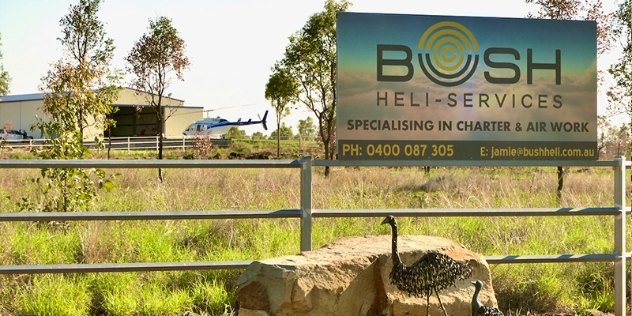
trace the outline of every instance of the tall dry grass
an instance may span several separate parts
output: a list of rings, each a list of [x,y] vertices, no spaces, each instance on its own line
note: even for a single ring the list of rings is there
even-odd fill
[[[262,259],[299,252],[299,222],[293,219],[267,220],[241,220],[74,222],[64,226],[35,223],[0,223],[0,265],[27,264],[241,260]],[[556,195],[557,177],[555,168],[435,168],[428,174],[417,168],[358,167],[334,169],[329,178],[324,178],[321,169],[315,168],[313,179],[313,205],[314,209],[470,208],[583,207],[613,205],[613,179],[611,170],[595,168],[584,170],[573,168],[566,175],[562,201],[558,203]],[[233,311],[235,283],[240,271],[216,271],[212,272],[181,272],[94,274],[74,276],[0,276],[0,314],[15,315],[45,310],[57,311],[54,304],[105,315],[192,313],[202,315],[221,315]],[[284,209],[300,207],[299,171],[286,169],[166,169],[164,183],[159,182],[153,169],[108,170],[117,174],[117,188],[100,191],[91,211],[155,211]],[[588,253],[613,252],[613,222],[612,217],[538,217],[400,218],[400,234],[421,234],[442,236],[460,242],[470,249],[486,255]],[[613,308],[612,266],[607,263],[585,264],[492,265],[494,285],[501,308],[512,315],[558,310],[580,311],[587,308]],[[315,218],[314,223],[313,247],[317,248],[346,236],[390,234],[377,218]],[[23,179],[37,176],[37,170],[4,170],[0,171],[0,194],[3,198],[3,212],[19,211],[15,203],[23,198],[35,200],[45,198],[38,194],[37,184]],[[60,282],[68,286],[67,292],[82,291],[89,293],[66,304],[48,288]],[[47,300],[48,304],[32,305],[29,301]]]

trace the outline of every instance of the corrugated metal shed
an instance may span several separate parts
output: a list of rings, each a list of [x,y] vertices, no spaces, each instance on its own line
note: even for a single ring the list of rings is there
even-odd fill
[[[114,104],[120,110],[113,115],[117,125],[113,131],[113,136],[147,136],[152,135],[152,131],[158,130],[153,107],[147,103],[152,95],[130,88],[125,88],[119,92],[119,97]],[[30,131],[36,122],[36,116],[41,118],[46,116],[40,109],[43,104],[44,94],[40,93],[8,95],[0,98],[0,129],[7,125],[12,129],[29,131],[29,135],[35,138],[42,138],[41,132],[37,130]],[[163,97],[162,101],[164,110],[167,117],[171,114],[164,127],[164,135],[172,137],[176,136],[180,137],[189,124],[203,118],[203,106],[185,106],[183,100],[167,97]],[[93,129],[87,130],[85,136],[89,138],[105,132]],[[141,111],[137,112],[135,107],[140,107]]]

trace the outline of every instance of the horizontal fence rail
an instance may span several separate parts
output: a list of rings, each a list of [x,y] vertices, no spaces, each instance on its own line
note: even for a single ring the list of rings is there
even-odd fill
[[[299,160],[0,160],[0,168],[19,168],[23,169],[40,168],[140,168],[301,168],[303,163]]]
[[[573,254],[551,255],[525,255],[503,256],[485,256],[486,261],[493,264],[510,263],[559,263],[582,262],[619,262],[624,258],[631,258],[629,253],[623,256],[616,253],[610,254]]]
[[[613,262],[615,266],[615,316],[625,316],[626,274],[626,259],[631,258],[632,254],[626,250],[626,215],[632,211],[625,204],[625,171],[632,164],[623,157],[618,157],[613,161],[513,161],[509,160],[497,161],[360,161],[314,160],[307,156],[300,160],[80,160],[0,160],[0,168],[16,168],[20,169],[37,168],[169,168],[287,168],[300,169],[301,184],[300,193],[300,207],[276,210],[155,211],[138,212],[26,213],[0,213],[0,222],[34,221],[107,221],[152,220],[177,220],[275,218],[300,218],[301,251],[310,251],[312,246],[312,218],[363,217],[382,217],[388,215],[407,217],[472,217],[515,216],[614,216],[614,253],[597,254],[492,255],[484,257],[489,264],[596,262]],[[496,167],[500,166],[517,167],[532,166],[536,167],[557,166],[614,167],[615,189],[614,206],[578,208],[499,208],[477,209],[432,208],[416,209],[312,209],[312,171],[313,167],[355,167],[362,166],[407,167],[437,166]],[[0,266],[0,274],[80,273],[150,271],[212,270],[223,269],[246,269],[254,260],[238,261],[182,262],[111,263],[99,264],[64,264]]]
[[[160,271],[214,270],[229,269],[245,269],[254,261],[250,260],[248,261],[225,261],[203,262],[164,262],[142,263],[101,264],[64,264],[42,265],[26,265],[0,266],[0,274],[36,274],[59,273],[85,273],[118,272]]]
[[[86,212],[74,213],[56,212],[34,213],[1,213],[0,222],[33,221],[101,221],[166,220],[228,219],[286,218],[302,218],[302,209],[283,209],[281,210],[227,210],[205,211],[160,211],[154,212],[150,211],[142,212]],[[395,215],[403,217],[480,217],[509,216],[589,216],[617,215],[621,212],[616,208],[606,207],[602,208],[583,208],[573,209],[567,208],[495,209],[381,209],[361,210],[357,211],[352,209],[323,209],[313,210],[312,217],[316,218],[355,217],[384,217],[388,215]],[[624,211],[629,214],[631,210],[628,206]]]
[[[21,221],[109,221],[114,220],[118,221],[139,220],[184,220],[207,219],[244,219],[267,218],[301,218],[302,213],[300,209],[288,209],[275,211],[255,210],[199,211],[176,211],[154,212],[91,212],[71,213],[57,212],[35,213],[3,213],[0,217],[0,222]]]
[[[535,208],[477,209],[461,209],[439,208],[411,209],[381,209],[359,210],[335,209],[320,209],[312,211],[312,217],[383,217],[389,215],[394,215],[405,217],[482,217],[505,216],[580,216],[593,215],[597,216],[610,215],[617,215],[621,213],[620,209],[613,207],[607,207],[599,208],[596,207],[592,208]],[[624,210],[629,213],[630,207]]]

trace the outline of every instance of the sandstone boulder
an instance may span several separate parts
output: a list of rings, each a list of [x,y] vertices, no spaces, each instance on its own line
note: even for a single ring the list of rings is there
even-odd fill
[[[370,236],[345,238],[316,250],[294,255],[253,262],[238,280],[237,298],[240,304],[239,316],[331,315],[348,316],[367,316],[380,315],[389,316],[426,314],[426,299],[409,296],[390,283],[389,274],[392,268],[391,249],[391,236]],[[477,279],[485,282],[478,299],[487,306],[497,306],[488,265],[483,256],[467,250],[462,246],[444,238],[428,236],[399,236],[399,252],[404,264],[410,265],[428,250],[437,250],[469,265],[473,271],[471,279],[457,282],[457,286],[440,292],[441,300],[449,315],[462,315],[466,316],[471,314],[471,299],[475,288],[470,282]],[[430,299],[430,315],[443,316],[435,294]]]

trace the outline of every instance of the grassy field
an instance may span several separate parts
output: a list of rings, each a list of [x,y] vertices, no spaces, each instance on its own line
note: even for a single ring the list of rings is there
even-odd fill
[[[299,221],[295,219],[253,220],[148,221],[102,222],[35,223],[16,222],[0,223],[0,265],[74,263],[104,263],[236,260],[264,259],[299,252]],[[0,275],[0,315],[230,315],[236,312],[235,284],[241,270],[207,271],[46,275]],[[324,178],[320,168],[315,168],[313,179],[313,208],[439,208],[556,207],[556,168],[435,168],[428,174],[417,168],[364,168],[335,168],[329,178]],[[115,188],[100,191],[91,211],[248,210],[294,208],[299,207],[299,170],[250,169],[166,169],[164,184],[157,181],[157,170],[149,169],[107,170],[118,173]],[[421,234],[447,237],[485,255],[588,253],[608,253],[613,251],[613,219],[609,216],[573,217],[399,218],[400,234]],[[587,309],[607,311],[613,307],[613,266],[609,263],[570,263],[566,264],[519,264],[490,266],[498,303],[506,315],[526,315],[550,313],[581,314]],[[566,176],[561,206],[576,207],[605,206],[613,204],[613,171],[605,168],[571,168]],[[316,248],[346,236],[382,235],[391,233],[388,227],[380,226],[381,218],[343,218],[339,219],[315,219],[312,245]],[[25,197],[35,202],[42,198],[36,185],[27,180],[38,175],[38,170],[0,169],[0,193],[2,212],[17,212],[16,202]],[[115,158],[132,159],[152,158],[153,153],[138,153],[131,157],[118,153]],[[192,153],[173,152],[165,156],[173,158],[194,158]],[[28,153],[5,153],[5,157],[29,157]],[[433,192],[422,191],[422,184],[433,182]],[[252,145],[240,145],[250,152],[263,151]]]

